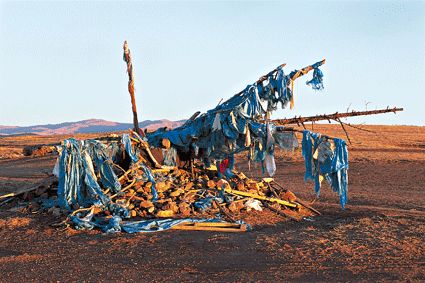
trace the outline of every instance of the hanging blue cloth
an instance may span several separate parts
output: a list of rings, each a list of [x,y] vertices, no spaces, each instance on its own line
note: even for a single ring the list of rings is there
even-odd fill
[[[334,141],[335,145],[335,149],[334,154],[332,158],[330,173],[331,182],[330,183],[333,191],[338,193],[340,197],[340,203],[343,210],[347,201],[347,196],[348,172],[347,174],[348,166],[348,153],[346,143],[344,140],[335,138]]]
[[[312,80],[306,82],[306,84],[312,86],[312,88],[316,90],[320,90],[324,89],[323,82],[323,74],[319,68],[315,68],[313,72],[313,76]]]
[[[324,163],[319,164],[317,160],[313,159],[313,154],[320,143],[320,141],[323,137],[316,133],[310,133],[308,130],[303,131],[302,150],[302,155],[305,159],[305,183],[310,179],[315,183],[315,190],[317,197],[319,197],[320,189],[320,185],[319,174],[323,175],[325,180],[329,183],[332,190],[340,196],[340,200],[341,208],[344,209],[347,202],[348,168],[348,154],[346,142],[344,140],[336,138],[334,139],[335,149],[332,156],[329,156]]]
[[[121,191],[121,186],[112,170],[109,160],[106,155],[102,152],[102,148],[96,147],[96,143],[72,139],[64,140],[62,152],[59,162],[59,172],[58,199],[57,203],[44,204],[47,206],[58,205],[63,208],[71,210],[71,205],[77,204],[83,207],[87,207],[93,205],[99,206],[107,204],[111,200],[105,195],[104,195],[98,182],[117,193]],[[97,179],[93,170],[93,159],[97,162],[96,166],[100,173],[100,180]]]
[[[251,149],[253,145],[244,142],[254,140],[260,138],[266,139],[266,126],[255,121],[258,119],[263,119],[265,115],[269,111],[277,110],[277,105],[281,103],[283,109],[291,101],[293,94],[289,85],[294,75],[301,76],[305,74],[296,70],[286,76],[282,69],[283,66],[279,66],[275,72],[271,72],[267,78],[268,83],[264,86],[262,84],[265,80],[260,83],[256,83],[249,85],[241,92],[235,95],[226,101],[220,104],[181,127],[167,131],[163,129],[147,134],[148,144],[154,147],[160,147],[163,139],[168,138],[173,146],[178,150],[186,153],[190,151],[192,144],[203,150],[205,158],[211,158],[219,160],[223,160],[234,154]],[[323,75],[318,67],[323,64],[323,60],[310,66],[315,70],[314,75],[315,79],[310,82],[315,85],[321,84]],[[255,149],[255,160],[261,162],[264,170],[264,161],[266,154],[264,149]],[[306,178],[314,179],[313,175],[307,173]],[[249,127],[249,131],[245,130]]]

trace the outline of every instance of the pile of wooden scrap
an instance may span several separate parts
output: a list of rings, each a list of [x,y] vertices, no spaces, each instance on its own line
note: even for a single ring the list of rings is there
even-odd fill
[[[247,177],[242,173],[235,174],[228,180],[214,178],[214,171],[195,166],[193,175],[189,170],[177,169],[166,172],[154,172],[157,177],[155,187],[158,194],[158,200],[152,201],[154,197],[151,191],[152,183],[139,181],[131,177],[138,174],[123,174],[120,179],[125,194],[119,197],[112,194],[111,198],[116,197],[116,202],[125,203],[131,210],[131,216],[151,217],[190,217],[206,213],[214,216],[218,213],[234,223],[239,213],[261,208],[258,204],[269,208],[291,219],[298,220],[305,215],[310,214],[308,211],[320,214],[317,210],[300,200],[291,192],[285,189],[271,178],[264,178],[258,182]],[[211,205],[205,209],[199,202],[212,198]],[[213,199],[224,195],[227,201],[221,203]],[[249,205],[253,203],[258,205]]]
[[[131,212],[131,219],[173,218],[213,218],[219,215],[223,218],[232,222],[239,220],[242,215],[253,210],[260,210],[267,208],[278,213],[286,218],[298,221],[303,217],[321,213],[299,199],[291,192],[285,189],[272,178],[264,178],[258,181],[248,178],[242,173],[236,173],[230,180],[217,179],[216,171],[196,166],[193,171],[176,168],[172,169],[157,169],[152,170],[156,178],[155,186],[158,194],[158,199],[153,202],[153,195],[151,191],[152,183],[137,180],[136,176],[140,173],[136,167],[131,168],[119,177],[123,192],[120,196],[103,191],[113,202],[128,207]],[[31,213],[48,213],[63,217],[68,216],[71,212],[56,206],[48,208],[43,207],[43,199],[57,198],[58,180],[56,176],[52,175],[33,187],[2,196],[3,204],[14,201],[21,204],[18,209]],[[94,212],[98,217],[111,217],[111,212],[97,208]],[[207,199],[212,199],[210,206],[202,207],[196,204]],[[77,205],[72,207],[73,211],[89,211],[88,207],[81,209]],[[220,196],[224,196],[225,201],[218,201]],[[22,207],[22,201],[27,203]]]

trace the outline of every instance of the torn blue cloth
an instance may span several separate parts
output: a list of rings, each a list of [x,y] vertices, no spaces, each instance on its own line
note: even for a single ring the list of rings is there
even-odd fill
[[[118,220],[119,225],[125,232],[129,233],[152,232],[164,231],[182,223],[228,223],[228,222],[217,219],[159,219],[150,220],[134,221],[119,223]],[[247,229],[248,231],[252,230],[251,226],[241,221],[234,222],[236,223],[243,224],[247,225]],[[113,227],[113,231],[117,230],[118,224],[117,226],[117,221],[114,221],[112,227]]]
[[[84,208],[94,205],[107,207],[111,200],[101,190],[109,189],[112,193],[121,194],[121,186],[118,179],[111,166],[113,157],[112,152],[117,153],[116,145],[107,146],[100,142],[95,140],[81,140],[69,139],[63,141],[62,152],[58,161],[59,167],[58,202],[45,203],[45,206],[59,205],[61,208],[65,208],[71,211],[71,205],[76,204]],[[121,140],[128,155],[131,159],[133,164],[137,163],[139,159],[135,154],[128,134],[124,134]],[[145,173],[146,181],[152,182],[152,186],[151,190],[154,197],[153,201],[157,200],[158,195],[155,189],[155,181],[149,169],[141,163],[138,164]],[[123,217],[127,217],[126,212],[119,208],[122,212],[118,213]],[[95,173],[94,168],[98,171]]]
[[[330,184],[332,190],[340,196],[340,200],[341,208],[344,209],[347,202],[348,168],[348,153],[346,143],[344,140],[336,138],[332,141],[334,141],[335,148],[332,155],[326,158],[324,163],[320,164],[317,160],[312,157],[318,147],[323,137],[316,133],[311,133],[308,131],[304,131],[303,134],[302,150],[305,161],[305,183],[310,179],[315,183],[315,191],[317,196],[319,197],[320,189],[320,184],[319,175],[322,175],[326,181]]]
[[[63,208],[70,209],[70,205],[78,203],[81,207],[88,207],[92,205],[99,205],[99,199],[102,205],[104,205],[111,200],[103,194],[101,189],[99,183],[115,192],[121,192],[121,187],[116,177],[106,156],[102,151],[104,149],[100,147],[94,142],[69,139],[64,141],[62,152],[59,163],[58,205]],[[93,159],[97,160],[97,168],[101,171],[100,180],[98,180],[94,172],[93,163]]]
[[[312,80],[306,82],[306,84],[312,86],[313,89],[317,90],[321,90],[324,88],[323,83],[323,74],[319,68],[315,68],[313,72],[313,76]]]
[[[123,231],[127,233],[145,233],[162,231],[167,230],[171,228],[176,225],[183,223],[230,223],[219,219],[156,219],[136,221],[125,221],[119,216],[113,216],[108,222],[98,219],[94,217],[91,219],[80,218],[73,215],[72,220],[75,224],[75,228],[81,230],[88,229],[86,230],[91,230],[97,227],[101,228],[107,233],[118,233]],[[242,221],[237,221],[234,223],[242,224],[246,225],[248,231],[252,231],[252,227],[248,224]]]
[[[340,201],[342,209],[344,209],[344,207],[347,202],[347,198],[348,172],[348,152],[345,140],[335,138],[334,140],[335,148],[333,156],[332,155],[330,166],[321,167],[322,172],[325,174],[325,178],[329,183],[334,192],[340,196]]]
[[[130,138],[128,134],[123,134],[122,139],[122,141],[125,147],[126,152],[128,153],[131,159],[133,164],[138,163],[139,159],[134,153]],[[152,202],[153,201],[154,202],[158,199],[158,195],[155,188],[155,180],[152,175],[150,171],[143,163],[139,163],[138,166],[140,166],[143,170],[148,180],[152,183],[151,192],[153,196]]]
[[[303,130],[302,149],[302,156],[304,157],[305,161],[305,171],[306,169],[305,176],[305,182],[306,184],[309,178],[313,181],[314,181],[314,177],[312,171],[313,150],[313,144],[311,139],[311,135],[310,131],[305,130],[304,132]]]
[[[148,143],[154,147],[160,147],[163,139],[165,138],[169,139],[172,146],[181,151],[186,153],[190,151],[192,146],[202,149],[204,153],[204,157],[214,159],[220,161],[240,152],[250,150],[259,144],[250,142],[255,140],[262,139],[266,140],[267,137],[265,125],[257,122],[256,119],[260,118],[263,119],[267,112],[276,110],[279,103],[285,108],[287,104],[291,101],[292,95],[291,89],[288,85],[297,73],[297,69],[286,76],[281,67],[276,68],[278,72],[269,74],[266,85],[259,84],[255,83],[247,86],[242,92],[235,95],[228,100],[222,103],[181,127],[167,131],[160,130],[147,134]],[[264,163],[266,147],[264,143],[262,148],[256,148],[255,160],[262,163],[264,169]],[[311,66],[316,69],[324,62],[320,61]],[[320,71],[316,71],[316,77],[320,77]],[[302,73],[297,76],[304,75]]]

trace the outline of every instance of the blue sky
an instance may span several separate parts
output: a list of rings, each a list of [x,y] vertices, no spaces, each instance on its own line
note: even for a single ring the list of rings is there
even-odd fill
[[[159,1],[86,1],[82,2],[70,1],[0,1],[0,125],[23,126],[72,122],[94,118],[118,122],[132,123],[131,101],[127,88],[128,77],[123,57],[123,42],[127,40],[133,60],[139,121],[161,119],[177,120],[189,118],[197,110],[204,112],[216,106],[222,98],[226,100],[282,63],[286,63],[285,73],[326,59],[326,63],[321,69],[324,75],[324,91],[315,91],[304,84],[313,74],[298,79],[294,84],[295,108],[275,111],[272,118],[286,118],[355,110],[360,111],[402,106],[403,112],[351,118],[346,121],[354,124],[425,125],[425,1],[280,1],[276,2],[212,1]]]

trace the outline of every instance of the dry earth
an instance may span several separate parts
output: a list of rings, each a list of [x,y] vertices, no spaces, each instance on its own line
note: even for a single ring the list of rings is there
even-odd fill
[[[247,282],[425,282],[425,127],[403,126],[364,126],[369,132],[347,128],[352,143],[349,147],[349,184],[348,203],[345,210],[341,210],[337,195],[333,194],[327,185],[323,185],[320,198],[312,205],[323,214],[298,222],[287,220],[267,210],[238,216],[253,225],[253,231],[236,233],[204,231],[168,231],[145,234],[105,234],[100,231],[57,230],[50,225],[62,220],[49,214],[31,214],[9,211],[15,204],[0,205],[0,273],[2,282]],[[0,138],[0,196],[42,180],[53,168],[57,156],[26,157],[22,156],[22,147],[30,145],[55,143],[70,136],[32,136],[28,137]],[[302,199],[312,202],[315,196],[312,182],[304,184],[304,168],[301,152],[282,152],[276,150],[277,173],[275,179]],[[260,166],[248,168],[245,155],[237,158],[236,168],[249,176],[262,177]],[[315,125],[313,131],[346,139],[345,134],[338,125]],[[80,139],[102,135],[86,134],[71,136]]]

